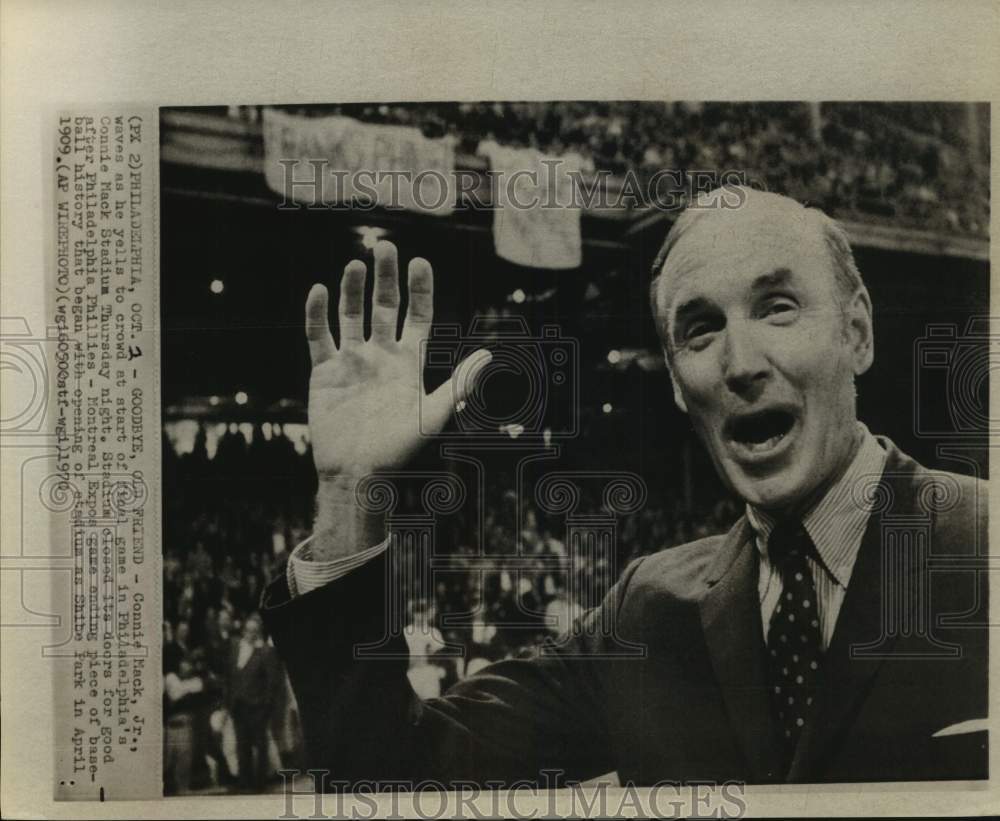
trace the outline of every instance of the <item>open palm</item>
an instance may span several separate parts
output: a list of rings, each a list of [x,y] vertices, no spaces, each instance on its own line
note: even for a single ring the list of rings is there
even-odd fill
[[[480,349],[463,361],[449,380],[428,396],[423,393],[423,346],[433,319],[433,272],[428,261],[415,257],[408,266],[409,306],[401,336],[397,338],[399,311],[398,255],[394,244],[380,241],[374,251],[374,282],[370,339],[364,340],[364,295],[367,270],[364,263],[355,259],[345,267],[339,303],[340,346],[335,345],[328,321],[328,290],[322,285],[313,285],[306,302],[306,331],[312,362],[308,414],[315,466],[321,479],[341,476],[359,478],[378,470],[402,466],[420,445],[423,437],[441,430],[457,402],[465,398],[479,369],[489,361],[490,353]]]

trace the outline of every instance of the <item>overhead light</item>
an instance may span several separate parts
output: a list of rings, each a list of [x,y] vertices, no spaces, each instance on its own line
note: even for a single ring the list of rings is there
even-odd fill
[[[612,412],[613,408],[612,404],[607,402],[603,404],[602,409],[605,414],[609,414]]]
[[[214,395],[209,398],[209,402],[211,406],[216,406],[219,404],[220,400],[219,396]]]
[[[607,357],[607,361],[611,364],[617,364],[622,360],[622,355],[620,351],[616,349],[608,351]]]
[[[211,281],[210,285],[210,289],[212,293],[217,294],[221,294],[224,290],[224,282],[220,279],[216,278]]]
[[[237,404],[241,405],[245,405],[248,401],[248,394],[244,391],[240,390],[235,395],[235,400]]]
[[[519,304],[524,303],[526,299],[526,295],[524,291],[519,288],[512,293],[511,298],[513,302]]]
[[[386,236],[389,232],[385,229],[380,227],[363,225],[354,227],[355,232],[359,235],[362,246],[369,250],[373,249],[380,239]]]

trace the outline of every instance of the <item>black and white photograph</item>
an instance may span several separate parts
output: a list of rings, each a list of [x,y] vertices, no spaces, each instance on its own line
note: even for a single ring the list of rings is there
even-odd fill
[[[994,249],[1000,8],[995,0],[898,2],[570,2],[156,0],[2,0],[0,18],[0,809],[2,818],[651,818],[992,817],[998,810],[996,555],[991,459],[999,437]]]
[[[621,786],[981,781],[988,778],[988,578],[989,380],[996,361],[989,320],[990,105],[973,102],[640,101],[598,100],[248,104],[160,108],[160,305],[162,444],[163,779],[167,796],[402,788]]]

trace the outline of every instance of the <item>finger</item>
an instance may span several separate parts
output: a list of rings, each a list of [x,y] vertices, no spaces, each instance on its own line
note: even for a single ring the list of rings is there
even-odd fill
[[[339,306],[340,347],[363,342],[364,294],[367,269],[361,260],[352,260],[345,267],[341,282]]]
[[[401,339],[405,344],[415,346],[428,337],[433,318],[433,271],[429,262],[422,258],[413,258],[408,265],[408,282],[409,302]]]
[[[372,339],[382,342],[394,342],[396,338],[400,298],[398,280],[398,257],[395,245],[387,241],[381,241],[376,244],[374,251],[374,285],[372,307]]]
[[[460,409],[460,403],[464,403],[474,390],[477,383],[483,375],[483,371],[492,359],[492,355],[487,349],[479,349],[470,355],[457,366],[451,378],[426,397],[423,405],[424,414],[421,420],[421,429],[429,433],[439,432],[444,426],[452,412]]]
[[[316,366],[332,357],[335,351],[334,341],[329,328],[328,313],[329,294],[325,286],[318,284],[314,284],[308,294],[305,306],[305,331],[309,346],[312,364]]]

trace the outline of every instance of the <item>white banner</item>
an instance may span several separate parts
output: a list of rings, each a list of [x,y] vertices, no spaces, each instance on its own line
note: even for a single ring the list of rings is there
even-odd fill
[[[583,160],[575,153],[559,157],[547,156],[536,150],[505,147],[490,140],[480,143],[478,152],[489,159],[494,177],[493,183],[495,203],[493,230],[496,252],[500,257],[516,264],[536,268],[563,269],[579,267],[582,260],[582,244],[580,222],[580,209],[576,203],[571,172],[581,172]]]
[[[366,124],[345,116],[313,117],[297,116],[266,108],[263,113],[263,136],[266,180],[270,188],[283,196],[290,203],[338,205],[368,203],[391,209],[403,209],[442,216],[452,214],[456,200],[454,168],[454,138],[429,139],[413,127]]]

